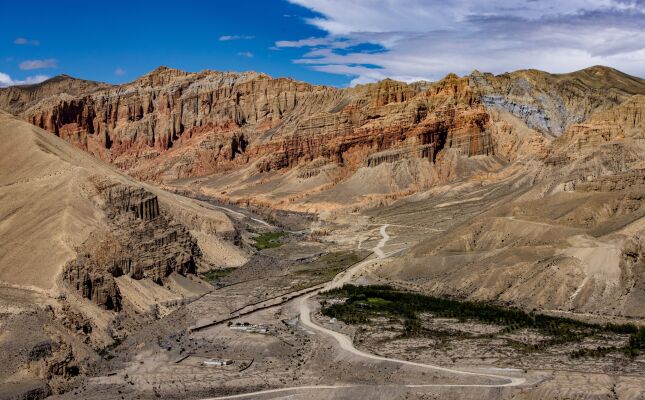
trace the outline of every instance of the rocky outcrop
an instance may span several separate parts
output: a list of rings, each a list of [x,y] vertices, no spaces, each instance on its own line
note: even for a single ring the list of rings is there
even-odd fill
[[[645,186],[645,169],[636,169],[616,174],[594,178],[580,182],[574,182],[572,189],[581,192],[610,192],[623,190],[640,186]],[[641,204],[645,199],[639,197],[635,199],[637,203],[635,204]]]
[[[117,213],[132,212],[135,218],[147,221],[159,217],[159,204],[157,196],[141,188],[135,188],[124,186],[112,186],[104,190],[104,197],[106,201]]]
[[[551,74],[536,70],[523,70],[495,76],[489,73],[473,72],[470,76],[471,83],[480,90],[482,102],[488,107],[497,107],[508,111],[525,122],[529,127],[550,135],[559,136],[571,125],[582,122],[595,112],[606,109],[621,103],[634,94],[645,94],[645,80],[627,75],[610,68],[598,66],[567,74]]]
[[[645,95],[634,95],[618,105],[605,110],[600,110],[587,119],[584,123],[574,124],[559,138],[553,143],[552,150],[549,156],[549,160],[558,159],[570,160],[584,157],[595,151],[603,144],[613,143],[620,145],[627,140],[632,148],[645,144]]]
[[[162,284],[167,276],[173,273],[184,275],[196,273],[196,264],[201,258],[201,252],[195,240],[183,225],[174,221],[172,217],[160,207],[157,196],[145,189],[97,180],[96,185],[108,220],[110,229],[105,232],[97,232],[90,237],[77,258],[66,266],[64,273],[64,280],[84,297],[109,310],[119,310],[121,306],[121,295],[114,278],[125,275],[137,280],[146,278]]]
[[[282,78],[276,79],[257,73],[224,73],[209,71],[190,73],[162,67],[129,84],[94,90],[73,96],[55,95],[43,98],[37,105],[26,104],[15,111],[28,121],[53,133],[100,158],[110,162],[138,177],[156,181],[216,173],[256,161],[259,173],[287,168],[319,158],[353,169],[364,164],[364,156],[397,147],[421,146],[409,154],[433,160],[443,147],[459,148],[466,157],[494,152],[487,131],[488,120],[483,106],[466,78],[451,75],[434,84],[422,82],[411,85],[391,80],[343,90],[317,86]]]
[[[645,93],[645,82],[605,67],[595,67],[569,74],[554,75],[534,70],[518,71],[496,76],[476,71],[466,78],[450,74],[440,81],[408,84],[387,79],[380,82],[343,89],[312,85],[285,78],[275,79],[263,74],[206,71],[192,73],[161,67],[134,81],[120,86],[96,87],[72,95],[43,93],[39,101],[21,103],[22,107],[13,108],[22,118],[59,136],[78,147],[140,179],[163,183],[203,176],[223,176],[238,171],[249,186],[294,169],[298,180],[311,180],[307,190],[328,190],[365,168],[411,161],[421,169],[403,179],[401,174],[389,177],[390,187],[378,190],[402,192],[419,190],[435,182],[458,179],[519,159],[546,159],[549,165],[567,161],[566,157],[546,156],[548,144],[552,137],[586,123],[590,115],[610,109],[634,94]],[[230,201],[245,201],[240,197],[226,195],[233,183],[224,179],[209,191]],[[455,169],[460,160],[478,156],[493,156],[486,162],[466,163],[470,167]],[[140,213],[153,212],[154,205],[142,203]],[[315,165],[324,165],[328,174],[320,175],[321,168]],[[11,95],[0,89],[0,99]],[[436,166],[438,158],[443,165]]]
[[[95,90],[109,88],[109,84],[84,80],[71,77],[67,75],[60,75],[38,84],[13,86],[3,89],[0,93],[0,108],[14,114],[19,113],[35,105],[41,100],[65,94],[69,96],[80,96],[88,94]]]

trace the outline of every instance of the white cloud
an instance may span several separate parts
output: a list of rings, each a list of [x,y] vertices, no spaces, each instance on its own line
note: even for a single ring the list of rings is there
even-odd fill
[[[305,38],[294,41],[277,41],[276,47],[297,47],[309,50],[294,62],[309,65],[316,70],[349,76],[354,84],[374,81],[388,77],[409,81],[421,78],[435,81],[450,72],[466,74],[475,69],[496,73],[525,68],[536,68],[554,72],[567,72],[598,64],[608,65],[635,75],[645,76],[645,2],[641,0],[573,0],[564,2],[557,0],[500,0],[485,2],[470,0],[437,1],[429,0],[354,0],[350,2],[342,0],[289,0],[320,14],[307,22],[327,32],[326,36]],[[380,51],[370,50],[369,46],[380,48]]]
[[[237,55],[240,56],[248,58],[253,58],[254,56],[255,55],[251,52],[247,51],[243,52],[238,52]]]
[[[23,37],[19,37],[14,40],[14,44],[21,45],[29,45],[36,46],[40,45],[40,41],[38,40],[32,39],[28,39]]]
[[[54,68],[58,67],[56,59],[44,59],[40,60],[27,60],[20,63],[19,66],[21,70],[29,70],[49,68]]]
[[[0,72],[0,87],[4,87],[16,85],[33,84],[42,82],[50,78],[44,75],[39,75],[26,77],[24,80],[15,80],[11,78],[8,74]]]
[[[242,40],[250,40],[255,38],[255,36],[247,35],[224,35],[219,37],[219,41],[223,41]]]
[[[276,47],[284,47],[288,48],[290,47],[294,48],[301,47],[327,46],[335,44],[335,39],[331,37],[323,37],[319,38],[311,37],[310,38],[293,41],[284,41],[286,40],[276,42]]]
[[[126,74],[126,71],[122,68],[116,68],[114,72],[115,75],[118,76],[122,76]]]

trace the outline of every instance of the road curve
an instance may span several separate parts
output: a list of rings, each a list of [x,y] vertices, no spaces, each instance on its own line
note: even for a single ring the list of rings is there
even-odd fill
[[[477,376],[507,381],[506,383],[494,384],[487,385],[479,384],[463,385],[459,384],[455,385],[440,384],[434,385],[405,385],[409,387],[457,386],[497,387],[516,386],[523,384],[526,379],[498,375],[458,370],[434,365],[383,357],[361,351],[354,347],[352,339],[346,335],[315,324],[310,317],[311,312],[307,300],[319,292],[314,292],[309,295],[302,298],[299,302],[300,322],[304,325],[311,329],[332,337],[337,341],[342,349],[355,355],[364,358],[380,361],[392,362],[461,375]],[[363,267],[375,261],[386,257],[383,248],[390,238],[386,231],[388,224],[383,224],[379,231],[382,238],[373,249],[376,258],[367,260],[358,264],[352,269],[351,273],[340,275],[326,286],[323,290],[327,290],[339,287],[346,283],[347,279],[352,276]]]
[[[459,370],[436,365],[396,359],[379,356],[362,351],[354,347],[352,340],[349,336],[315,324],[312,320],[308,300],[322,291],[340,287],[351,280],[361,269],[377,260],[386,258],[383,248],[390,238],[386,231],[388,224],[383,224],[379,231],[382,238],[372,250],[376,257],[368,259],[343,272],[319,291],[314,292],[299,299],[297,304],[300,315],[300,323],[306,327],[334,338],[338,343],[341,349],[359,357],[379,361],[390,362],[459,375],[465,376],[482,377],[503,381],[496,384],[408,384],[399,386],[411,388],[452,387],[479,387],[484,388],[520,386],[526,382],[525,378]],[[343,389],[360,386],[362,385],[342,385],[299,386],[267,390],[205,399],[203,400],[214,400],[237,399],[270,394],[304,390],[320,390]]]
[[[383,224],[385,225],[382,225],[379,231],[382,237],[380,241],[378,243],[373,249],[374,253],[379,259],[385,257],[385,254],[382,249],[387,241],[390,239],[390,236],[387,234],[386,229],[389,225],[387,224]]]
[[[369,258],[340,273],[334,277],[335,278],[320,290],[323,291],[341,287],[345,284],[350,283],[359,272],[366,266],[386,257],[386,255],[383,251],[383,247],[390,238],[386,230],[389,224],[384,224],[380,226],[379,232],[382,238],[372,250],[372,251],[376,258]],[[301,299],[305,301],[309,298],[317,294],[318,293],[312,293],[311,295]]]
[[[268,227],[272,227],[272,225],[260,219],[249,216],[245,214],[226,207],[210,204],[214,207],[228,212],[243,218],[248,218],[251,220],[264,225]]]

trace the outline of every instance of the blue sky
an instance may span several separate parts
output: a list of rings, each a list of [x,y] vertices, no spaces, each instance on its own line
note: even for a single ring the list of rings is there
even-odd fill
[[[645,0],[498,0],[485,2],[474,0],[320,0],[154,1],[75,1],[5,1],[0,10],[0,86],[38,81],[63,73],[82,78],[116,83],[129,81],[161,65],[192,71],[207,69],[264,72],[274,76],[288,76],[314,83],[344,86],[373,81],[388,77],[408,81],[420,79],[436,80],[450,72],[465,74],[475,69],[497,73],[525,68],[536,68],[554,72],[567,72],[598,64],[608,65],[641,77],[645,76]]]
[[[305,22],[305,18],[315,16],[309,9],[280,0],[198,1],[189,0],[177,1],[75,1],[8,1],[0,7],[0,72],[7,74],[14,80],[23,80],[40,75],[52,76],[62,73],[82,78],[116,83],[129,81],[161,65],[192,71],[207,69],[222,70],[257,70],[276,76],[288,76],[321,84],[344,85],[349,81],[345,76],[319,72],[293,62],[305,50],[294,48],[275,49],[275,42],[281,40],[294,40],[326,34],[322,30]],[[44,61],[30,66],[22,63],[33,60]]]

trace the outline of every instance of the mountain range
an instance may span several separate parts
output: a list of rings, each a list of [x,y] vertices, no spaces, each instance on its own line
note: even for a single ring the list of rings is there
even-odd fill
[[[191,340],[185,332],[214,323],[200,312],[229,317],[264,302],[306,289],[300,263],[309,266],[341,251],[355,254],[355,265],[368,247],[376,257],[347,278],[339,268],[331,275],[360,284],[387,284],[399,290],[599,322],[645,322],[645,80],[601,65],[564,75],[526,69],[499,75],[474,71],[465,77],[451,74],[435,82],[400,82],[389,79],[348,88],[327,87],[254,72],[186,72],[162,66],[131,82],[115,86],[61,75],[40,83],[0,89],[0,285],[2,308],[0,345],[10,362],[0,367],[0,397],[37,398],[78,387],[84,376],[99,376],[115,366],[133,372],[142,346],[155,342],[155,363],[176,343],[184,350]],[[113,364],[104,354],[124,342]],[[275,287],[270,278],[287,276],[290,284]],[[218,289],[242,291],[217,297]],[[548,390],[531,394],[566,395]],[[219,287],[205,282],[216,275]]]

